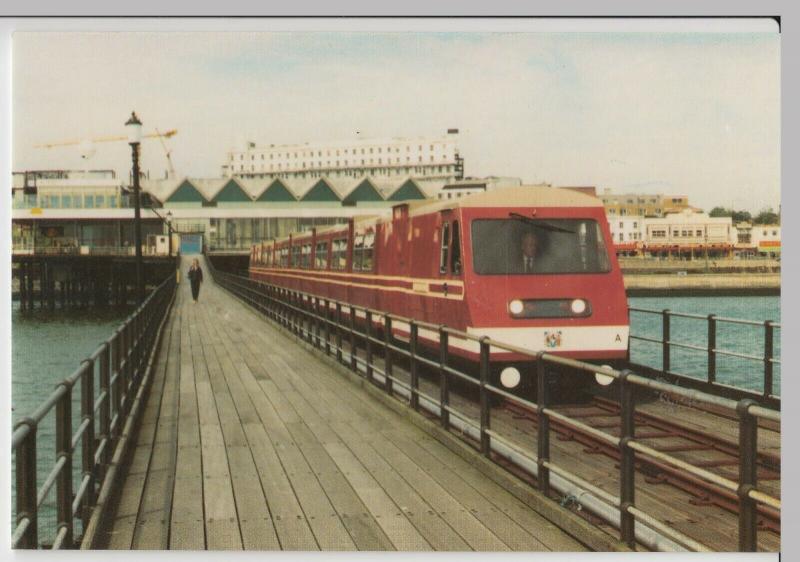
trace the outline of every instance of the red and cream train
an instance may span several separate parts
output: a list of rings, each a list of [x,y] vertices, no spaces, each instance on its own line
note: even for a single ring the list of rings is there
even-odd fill
[[[597,198],[574,190],[533,186],[526,186],[490,191],[461,198],[394,205],[391,215],[357,219],[345,225],[291,235],[285,239],[257,244],[251,248],[249,276],[275,285],[449,327],[532,350],[541,350],[577,359],[607,363],[627,358],[629,325],[625,291],[602,204]],[[520,356],[492,348],[492,373],[505,385],[512,388],[520,382]],[[479,357],[479,342],[450,336],[451,352],[475,363]],[[434,345],[439,334],[419,329],[420,345]],[[392,326],[399,338],[408,335],[408,326],[396,321]]]

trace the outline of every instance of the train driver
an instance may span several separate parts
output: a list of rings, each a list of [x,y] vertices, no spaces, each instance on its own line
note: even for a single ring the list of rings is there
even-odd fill
[[[536,269],[536,264],[537,254],[540,246],[540,242],[536,234],[532,231],[526,231],[521,238],[521,242],[522,262],[520,268],[523,273],[533,273]]]

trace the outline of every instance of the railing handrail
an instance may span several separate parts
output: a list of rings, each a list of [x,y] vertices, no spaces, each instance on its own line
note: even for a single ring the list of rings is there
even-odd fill
[[[629,306],[629,312],[654,315],[662,317],[661,339],[631,334],[630,339],[662,345],[662,373],[693,385],[700,383],[719,390],[733,388],[728,385],[723,385],[717,382],[717,355],[733,357],[763,364],[763,383],[761,392],[743,388],[739,388],[731,391],[741,396],[759,397],[772,402],[780,404],[780,395],[774,393],[774,365],[781,365],[781,360],[775,357],[775,331],[781,329],[781,324],[772,320],[758,321],[746,319],[722,317],[714,314],[702,315],[692,313],[676,312],[669,309],[659,310]],[[717,327],[722,323],[763,328],[763,355],[756,355],[719,347],[717,343]],[[707,356],[706,381],[684,374],[674,372],[671,368],[671,351],[672,347],[704,352]],[[707,325],[707,342],[705,347],[672,339],[670,326],[672,317],[705,321]]]
[[[141,378],[141,369],[145,365],[159,325],[168,310],[176,283],[176,276],[172,271],[119,326],[110,338],[98,346],[75,371],[61,381],[45,400],[14,425],[11,449],[16,456],[17,486],[16,524],[12,538],[13,548],[38,548],[38,517],[41,504],[55,485],[57,495],[57,532],[52,542],[53,548],[73,547],[73,519],[83,510],[82,518],[85,523],[94,506],[94,482],[100,482],[110,460],[110,452],[128,412],[124,409]],[[37,487],[37,430],[40,422],[56,408],[56,461],[41,488]],[[82,476],[75,495],[72,489],[72,459],[81,444]],[[80,393],[81,421],[73,433],[72,428],[72,390],[77,386]],[[96,362],[100,367],[99,396],[94,400],[94,372]],[[95,422],[100,422],[98,443],[94,440]]]
[[[771,320],[761,321],[746,319],[725,317],[714,315],[715,321],[722,322],[758,326],[763,326],[765,322],[770,322],[773,327],[780,329],[782,324]],[[669,316],[707,320],[709,315],[679,312],[668,310]],[[650,309],[630,306],[627,308],[631,311],[654,314],[659,315],[663,314],[665,310]]]
[[[244,276],[217,271],[208,259],[210,273],[215,280],[224,279],[222,285],[272,317],[317,347],[321,346],[320,331],[325,326],[325,353],[331,353],[330,328],[336,328],[335,357],[360,374],[359,364],[364,366],[364,374],[372,383],[377,367],[372,365],[372,344],[382,345],[389,359],[396,352],[409,358],[411,382],[408,392],[411,408],[419,409],[420,397],[437,407],[442,424],[447,428],[452,412],[444,382],[454,370],[447,362],[449,334],[480,343],[480,379],[476,380],[463,373],[464,378],[480,389],[481,417],[479,432],[482,453],[489,458],[492,437],[497,438],[489,423],[488,393],[508,394],[488,383],[489,358],[492,348],[518,353],[537,361],[537,405],[521,400],[516,402],[539,416],[538,449],[536,454],[526,454],[538,465],[537,476],[540,489],[545,493],[549,488],[549,467],[554,463],[549,457],[549,420],[553,418],[569,426],[592,433],[599,431],[549,408],[546,363],[573,367],[586,376],[600,373],[610,376],[620,385],[622,430],[619,437],[604,434],[610,444],[619,448],[621,456],[620,469],[621,496],[614,499],[620,514],[621,539],[632,546],[637,521],[657,521],[634,505],[635,477],[634,459],[637,452],[679,468],[736,494],[740,502],[739,539],[740,550],[756,550],[756,507],[762,503],[780,511],[781,501],[756,488],[757,418],[780,422],[780,412],[763,407],[750,399],[734,400],[650,379],[626,370],[621,371],[543,352],[537,352],[452,328],[414,320],[338,300],[278,286]],[[688,463],[670,454],[657,451],[634,437],[634,386],[680,396],[736,412],[739,418],[740,432],[740,478],[738,483]],[[395,320],[409,324],[409,350],[391,345],[392,335],[384,335],[385,341],[372,336],[372,317],[387,326]],[[419,363],[439,368],[441,397],[437,399],[420,392],[416,371]],[[430,329],[439,334],[440,362],[417,356],[418,327]],[[402,384],[391,376],[391,362],[388,358],[383,375],[385,389],[391,394],[392,383]],[[671,537],[696,550],[698,543],[678,530],[672,530]],[[343,361],[342,332],[350,334],[350,361]],[[356,311],[365,315],[364,331],[356,330]],[[367,360],[356,356],[357,335],[366,351]],[[349,324],[344,323],[343,308],[348,310]],[[331,307],[337,312],[331,320]]]

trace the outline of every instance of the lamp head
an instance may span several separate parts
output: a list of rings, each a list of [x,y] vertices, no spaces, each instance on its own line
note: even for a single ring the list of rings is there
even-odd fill
[[[142,124],[134,112],[132,112],[131,116],[125,124],[128,138],[128,144],[138,144],[141,142],[142,134]]]

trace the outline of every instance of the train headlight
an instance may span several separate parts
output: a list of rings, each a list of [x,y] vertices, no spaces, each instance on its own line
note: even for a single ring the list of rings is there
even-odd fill
[[[614,378],[611,376],[603,373],[597,372],[595,375],[596,382],[602,386],[608,386],[613,382]],[[601,365],[605,368],[611,369],[610,365]]]
[[[510,312],[515,315],[518,315],[522,313],[524,309],[524,303],[518,299],[510,301],[508,307]]]
[[[587,307],[586,301],[582,299],[575,299],[571,302],[570,307],[574,314],[581,314],[585,312]]]
[[[517,368],[513,367],[506,367],[501,371],[500,376],[500,381],[503,386],[510,389],[514,388],[520,383],[521,377],[520,372]]]

